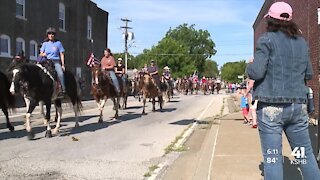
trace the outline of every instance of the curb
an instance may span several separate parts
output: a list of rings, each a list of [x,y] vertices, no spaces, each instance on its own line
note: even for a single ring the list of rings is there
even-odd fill
[[[210,108],[214,101],[212,100],[207,106],[203,112],[196,118],[194,123],[183,133],[182,138],[178,140],[178,142],[174,144],[174,148],[177,148],[182,146],[192,134],[197,126],[199,125],[199,121],[201,121],[203,117],[202,117],[205,113]],[[167,160],[163,163],[159,163],[158,166],[158,168],[153,171],[151,176],[143,179],[149,180],[153,180],[160,179],[161,177],[161,176],[169,166],[170,165],[169,160]],[[223,106],[224,110],[221,114],[214,117],[213,116],[213,121],[215,121],[217,119],[219,119],[229,114],[230,112],[229,113],[228,103],[229,105],[228,99],[230,99],[229,95],[228,97],[224,98],[222,108]],[[228,109],[228,113],[224,113],[225,110]],[[180,156],[178,155],[176,158],[177,158]],[[173,162],[175,160],[174,158]]]

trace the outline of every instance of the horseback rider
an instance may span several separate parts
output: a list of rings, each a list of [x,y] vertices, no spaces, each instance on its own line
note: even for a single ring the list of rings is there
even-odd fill
[[[148,68],[148,70],[147,70],[149,74],[150,74],[154,81],[157,87],[159,93],[161,92],[160,89],[160,77],[158,73],[158,68],[155,64],[155,61],[153,60],[151,60],[150,65]]]
[[[114,67],[116,66],[115,61],[110,49],[108,48],[104,50],[104,56],[101,60],[101,66],[102,70],[109,72],[110,76],[111,79],[116,89],[117,94],[121,93],[120,92],[120,88],[119,83],[117,77],[115,73],[116,68]]]
[[[125,75],[125,67],[122,62],[122,58],[118,58],[118,62],[116,66],[115,67],[115,74],[123,79],[124,79]]]
[[[163,74],[162,74],[164,78],[168,81],[170,81],[171,77],[171,75],[170,68],[167,66],[166,66],[163,68],[164,70]]]
[[[62,44],[59,40],[55,38],[56,32],[55,28],[49,27],[46,31],[47,38],[44,41],[40,49],[40,56],[45,58],[53,63],[55,69],[61,86],[62,90],[63,91],[59,92],[58,97],[63,98],[64,98],[66,90],[64,75],[65,67],[65,58],[64,54],[65,50]]]
[[[120,77],[122,78],[123,83],[123,87],[125,87],[128,81],[128,79],[125,73],[125,65],[123,65],[123,61],[122,58],[118,58],[118,62],[115,68],[115,74]]]

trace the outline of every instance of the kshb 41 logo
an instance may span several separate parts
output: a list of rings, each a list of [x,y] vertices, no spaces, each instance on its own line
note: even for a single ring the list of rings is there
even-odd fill
[[[305,147],[295,147],[292,152],[291,155],[292,156],[293,156],[297,159],[301,159],[306,158],[305,151]]]

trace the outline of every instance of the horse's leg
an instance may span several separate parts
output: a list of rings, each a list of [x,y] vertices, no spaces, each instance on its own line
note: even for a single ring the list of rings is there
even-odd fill
[[[145,108],[146,100],[147,98],[145,94],[143,92],[143,109],[142,114],[145,114]]]
[[[163,107],[163,97],[161,96],[158,97],[159,101],[160,109],[164,108]]]
[[[80,108],[78,103],[74,102],[73,103],[73,108],[75,115],[75,127],[79,127],[79,116],[78,118],[79,114],[79,110]]]
[[[40,112],[43,117],[44,119],[45,117],[45,115],[43,106],[43,102],[41,101],[39,102]],[[45,123],[44,122],[44,124],[45,124]]]
[[[26,105],[26,113],[29,109],[30,103],[30,99],[27,98],[25,94],[24,96],[24,100]]]
[[[10,121],[9,118],[8,110],[6,106],[4,105],[2,105],[1,108],[4,114],[5,114],[7,127],[10,131],[14,131],[14,127],[12,126]]]
[[[28,101],[26,101],[26,105],[28,108],[26,115],[26,129],[28,134],[28,138],[29,140],[33,139],[35,135],[33,131],[32,130],[30,116],[31,118],[31,113],[32,113],[36,106],[36,101],[28,99]]]
[[[116,119],[118,119],[119,115],[118,114],[119,105],[120,101],[120,97],[115,97],[117,98],[113,98],[113,102],[115,103],[114,106],[116,107],[115,112],[116,110],[114,117]]]
[[[47,129],[45,135],[46,138],[51,138],[52,136],[50,121],[50,116],[51,118],[50,112],[51,114],[50,110],[51,112],[51,100],[48,100],[44,101],[44,103],[46,107],[46,116],[45,118],[47,122]],[[60,124],[59,125],[60,127]]]
[[[152,111],[155,112],[155,97],[153,97],[152,100]],[[160,96],[159,95],[159,97],[160,97]]]
[[[56,113],[56,117],[55,118],[57,121],[55,128],[54,128],[52,133],[55,135],[59,133],[59,128],[61,127],[60,122],[61,124],[62,112],[62,107],[61,100],[55,100],[54,104],[55,104]],[[51,105],[50,106],[51,108]]]
[[[106,100],[105,98],[103,99],[98,102],[97,102],[100,113],[100,114],[99,118],[98,123],[102,123],[103,121],[103,110]]]

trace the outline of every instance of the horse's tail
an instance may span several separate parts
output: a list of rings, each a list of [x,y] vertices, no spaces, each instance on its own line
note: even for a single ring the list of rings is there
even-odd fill
[[[9,90],[10,86],[10,84],[9,80],[8,80],[6,75],[2,73],[0,73],[0,78],[4,80],[4,92],[5,93],[1,94],[5,96],[4,100],[5,98],[5,104],[6,104],[8,108],[14,109],[15,107],[15,96],[11,94]]]
[[[71,71],[66,70],[65,73],[66,92],[70,98],[73,105],[77,105],[77,111],[80,112],[82,111],[83,107],[82,105],[80,96],[78,92],[78,86],[75,78]]]

